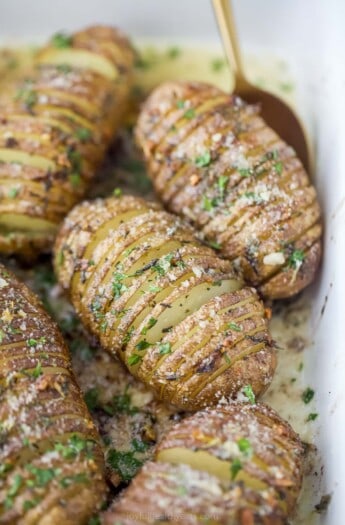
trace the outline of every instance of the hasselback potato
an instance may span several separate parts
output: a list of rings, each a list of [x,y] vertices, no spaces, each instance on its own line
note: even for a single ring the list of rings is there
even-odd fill
[[[242,269],[246,282],[256,287],[264,297],[273,299],[289,297],[300,291],[313,280],[319,263],[321,248],[321,234],[320,211],[315,190],[295,153],[261,118],[258,107],[249,105],[237,97],[204,83],[171,82],[162,85],[153,92],[144,105],[136,127],[136,138],[143,151],[155,189],[168,209],[183,216],[196,226],[201,236],[219,250],[223,256],[233,261]]]
[[[136,198],[127,196],[119,198],[100,199],[78,205],[66,218],[56,240],[55,251],[55,269],[62,286],[67,289],[78,314],[90,331],[98,336],[103,347],[117,354],[135,376],[154,389],[157,397],[187,410],[217,403],[221,397],[235,396],[243,387],[250,386],[256,395],[261,394],[269,385],[275,366],[275,354],[268,330],[264,307],[253,289],[243,286],[229,262],[218,258],[213,251],[196,240],[191,229],[175,217],[160,209],[158,205]]]
[[[34,525],[69,525],[86,524],[91,515],[102,505],[106,492],[103,455],[98,435],[73,374],[68,350],[57,327],[44,311],[36,296],[1,265],[0,270],[0,494],[0,523],[11,525],[17,524]]]
[[[263,404],[234,403],[199,412],[175,425],[158,446],[155,461],[146,464],[127,490],[110,508],[103,516],[103,525],[121,524],[128,525],[178,522],[190,525],[205,523],[231,525],[278,525],[287,524],[287,518],[293,512],[302,483],[303,448],[299,438],[287,423],[280,418],[272,409]]]
[[[0,252],[20,254],[30,258],[43,251],[49,251],[58,225],[68,211],[85,193],[89,181],[94,175],[119,124],[129,96],[134,58],[134,53],[128,41],[119,31],[109,27],[95,26],[69,36],[62,34],[55,35],[47,46],[39,51],[34,62],[35,66],[32,72],[15,85],[8,84],[0,98]]]

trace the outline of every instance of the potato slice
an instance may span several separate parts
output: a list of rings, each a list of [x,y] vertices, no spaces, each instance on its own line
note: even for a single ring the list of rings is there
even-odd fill
[[[119,74],[117,69],[112,62],[103,56],[89,51],[78,49],[60,49],[48,48],[40,53],[37,60],[38,64],[57,65],[61,64],[69,66],[93,71],[111,80],[115,80]]]
[[[75,203],[84,195],[91,180],[101,165],[107,148],[111,142],[122,120],[130,93],[134,63],[134,52],[128,40],[114,28],[95,26],[70,36],[62,49],[54,40],[34,56],[33,69],[15,83],[7,85],[0,99],[0,112],[3,118],[0,127],[0,176],[4,193],[9,187],[10,197],[15,194],[12,204],[18,204],[18,214],[13,210],[10,202],[0,200],[0,217],[5,218],[6,228],[1,234],[0,251],[7,254],[14,253],[27,258],[37,257],[41,251],[48,252],[53,238],[53,230],[40,227],[40,219],[58,224]],[[26,212],[32,227],[18,229]],[[12,231],[9,223],[14,216]],[[37,236],[34,231],[36,227],[40,228]],[[12,188],[12,182],[21,186]],[[5,172],[4,163],[10,168]],[[42,185],[29,184],[33,181]]]
[[[110,507],[102,516],[102,522],[106,525],[117,523],[125,525],[139,525],[148,523],[146,516],[158,521],[179,520],[181,515],[184,523],[191,525],[200,525],[206,522],[216,525],[285,525],[293,512],[301,486],[303,447],[299,437],[293,431],[287,422],[283,421],[273,410],[263,404],[233,403],[199,412],[174,425],[163,438],[157,448],[154,462],[147,463],[133,481],[131,485]]]
[[[1,338],[0,347],[0,377],[1,399],[0,403],[1,439],[0,462],[2,466],[2,474],[0,482],[0,507],[1,521],[6,524],[24,522],[29,524],[47,521],[52,525],[62,523],[70,525],[84,524],[101,505],[105,498],[107,490],[104,475],[104,462],[99,436],[88,412],[81,393],[73,375],[68,350],[56,326],[44,311],[37,297],[1,264],[0,269]]]
[[[207,84],[194,82],[169,82],[155,88],[143,106],[135,131],[137,142],[143,151],[152,183],[167,209],[184,217],[200,231],[203,239],[218,245],[222,256],[236,262],[248,284],[257,287],[262,295],[270,299],[286,298],[296,294],[314,280],[321,256],[321,224],[320,207],[307,174],[295,153],[261,118],[258,107],[249,105],[235,96],[229,95]],[[312,242],[308,233],[311,226],[318,226]],[[306,203],[312,193],[314,197],[307,207]]]
[[[211,249],[199,243],[194,237],[190,228],[174,217],[162,211],[155,205],[134,197],[121,197],[85,203],[75,208],[67,219],[58,236],[55,248],[55,269],[62,286],[68,289],[74,305],[80,317],[107,350],[117,354],[134,375],[153,389],[157,397],[186,410],[217,403],[220,398],[234,397],[247,383],[252,383],[254,393],[259,395],[267,388],[275,368],[275,355],[268,330],[263,307],[253,289],[244,288],[230,263],[217,257]],[[225,325],[236,326],[236,319],[243,323],[243,332],[237,337],[228,333]],[[188,334],[199,324],[198,337],[188,346]],[[232,363],[226,363],[224,356],[228,347]],[[255,342],[249,337],[257,335],[261,339]]]

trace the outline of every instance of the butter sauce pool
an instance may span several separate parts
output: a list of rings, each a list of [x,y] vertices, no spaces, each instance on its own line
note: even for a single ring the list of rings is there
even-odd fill
[[[313,404],[313,386],[306,381],[304,368],[312,349],[311,335],[308,330],[310,311],[307,293],[293,301],[275,305],[271,322],[271,330],[278,347],[278,368],[271,386],[263,399],[288,420],[306,443],[311,444],[318,417]],[[161,82],[172,79],[183,80],[199,80],[212,83],[223,89],[230,89],[233,83],[232,76],[223,57],[212,46],[208,47],[203,46],[193,47],[185,43],[176,45],[158,42],[140,44],[141,57],[138,61],[133,92],[133,110],[130,120],[130,124],[134,120],[138,104],[149,90]],[[118,185],[124,192],[144,194],[152,197],[151,186],[145,175],[143,167],[132,142],[130,132],[124,130],[114,150],[110,155],[92,191],[90,196],[106,195]],[[247,58],[248,76],[252,81],[282,97],[290,103],[294,102],[295,90],[287,64],[278,58],[268,57],[260,62],[252,56]],[[50,272],[50,266],[48,262],[35,271],[16,268],[17,273],[32,286],[36,287],[58,321],[66,321],[72,317],[70,306],[62,296],[57,286],[49,287],[37,287],[37,282],[42,282],[38,273],[43,271]],[[308,446],[307,469],[303,491],[294,525],[317,525],[320,521],[319,516],[313,508],[319,502],[313,500],[314,487],[317,482],[317,477],[312,465],[315,452]],[[14,80],[24,72],[29,70],[35,52],[34,48],[2,49],[0,53],[0,90],[4,84]],[[75,369],[81,385],[85,393],[89,392],[100,379],[95,377],[103,369],[91,366],[87,367],[87,374],[81,352],[75,352],[74,357]],[[138,389],[135,395],[141,395]],[[104,377],[105,385],[108,378]]]

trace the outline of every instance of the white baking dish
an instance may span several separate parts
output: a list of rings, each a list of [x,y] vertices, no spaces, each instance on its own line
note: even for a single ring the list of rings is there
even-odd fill
[[[313,440],[318,450],[318,458],[315,463],[312,475],[311,493],[306,495],[309,499],[309,508],[318,502],[322,494],[332,494],[327,512],[318,517],[314,516],[312,522],[328,525],[343,525],[345,513],[345,448],[343,438],[345,426],[345,350],[342,338],[342,328],[345,323],[345,290],[343,274],[345,263],[345,178],[342,171],[345,165],[345,94],[345,33],[342,28],[345,18],[345,3],[341,0],[290,0],[290,2],[238,0],[235,5],[240,37],[246,52],[256,53],[258,60],[267,61],[267,55],[277,55],[287,61],[297,84],[296,103],[309,128],[316,146],[316,169],[314,174],[323,209],[325,226],[323,267],[318,280],[311,290],[312,309],[306,330],[311,337],[310,348],[305,351],[304,384],[313,386],[316,393],[315,410],[320,414],[314,426]],[[38,41],[60,29],[72,30],[96,22],[118,25],[135,39],[159,38],[176,42],[187,39],[220,46],[209,0],[189,0],[177,1],[147,0],[141,3],[130,0],[96,0],[85,2],[80,0],[51,2],[44,0],[12,0],[1,3],[0,24],[0,39],[7,42]],[[287,395],[285,415],[293,414],[295,407],[290,405]]]

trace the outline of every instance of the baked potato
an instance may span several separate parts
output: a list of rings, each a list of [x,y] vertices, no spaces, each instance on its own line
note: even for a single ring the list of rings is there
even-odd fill
[[[263,404],[234,403],[199,412],[175,425],[158,446],[155,461],[146,464],[123,495],[116,501],[103,516],[103,525],[128,525],[162,523],[180,523],[192,525],[205,523],[231,525],[278,525],[287,524],[287,518],[294,510],[302,482],[303,449],[300,439],[287,422],[283,421],[272,409]]]
[[[65,215],[84,194],[90,180],[94,176],[119,125],[129,97],[134,59],[134,53],[128,41],[118,30],[109,27],[95,26],[69,36],[61,34],[55,35],[47,46],[37,53],[32,73],[14,85],[9,82],[0,97],[0,252],[6,254],[19,254],[27,258],[50,250],[58,225]]]
[[[91,515],[102,506],[106,495],[103,453],[98,435],[73,374],[68,350],[58,329],[43,309],[37,297],[1,264],[0,269],[0,363],[0,523],[11,525],[17,524],[68,525],[86,524]]]
[[[184,82],[169,82],[156,88],[143,106],[136,128],[136,139],[143,152],[156,191],[167,208],[189,220],[200,232],[200,236],[241,268],[246,282],[256,287],[265,298],[274,299],[290,297],[312,282],[318,267],[321,253],[321,231],[320,210],[315,190],[295,153],[261,118],[258,106],[253,106],[208,84]]]
[[[229,262],[218,258],[213,251],[196,240],[192,229],[177,218],[160,209],[159,205],[137,198],[126,196],[85,202],[75,207],[65,220],[56,240],[54,260],[55,270],[62,288],[69,290],[71,301],[82,321],[91,332],[98,336],[103,347],[119,356],[135,377],[141,380],[154,390],[157,397],[182,409],[191,410],[216,403],[223,397],[235,397],[244,386],[250,386],[256,396],[262,394],[269,384],[276,365],[275,352],[267,325],[265,310],[254,289],[243,286]]]

